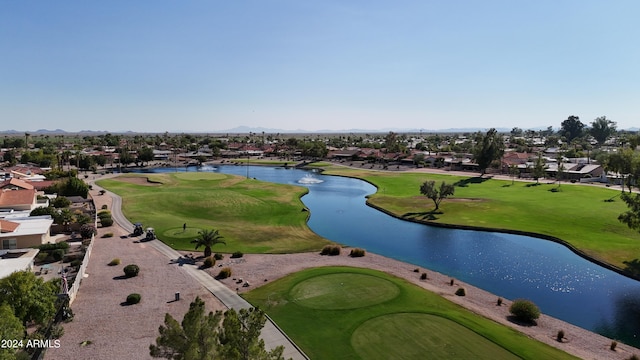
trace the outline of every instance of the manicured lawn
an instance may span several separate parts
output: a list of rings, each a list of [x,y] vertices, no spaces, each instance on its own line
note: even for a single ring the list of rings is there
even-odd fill
[[[519,332],[486,319],[446,300],[438,295],[418,287],[403,280],[375,270],[347,267],[323,267],[301,271],[251,291],[243,295],[251,304],[264,309],[311,359],[414,359],[437,358],[482,359],[573,359],[575,358],[554,348],[530,339]]]
[[[597,187],[563,183],[557,192],[550,191],[558,185],[542,181],[536,187],[528,183],[488,179],[480,182],[478,178],[421,173],[404,173],[378,172],[338,167],[332,167],[325,173],[362,178],[377,186],[379,191],[368,199],[370,204],[387,210],[399,217],[448,224],[523,231],[555,237],[567,242],[590,256],[624,269],[627,262],[640,258],[640,235],[617,220],[617,216],[628,209],[619,198],[619,191]],[[466,180],[466,186],[455,186],[455,196],[442,202],[440,207],[441,213],[429,214],[434,208],[433,202],[419,193],[419,186],[426,180],[445,181],[449,183]]]
[[[278,253],[313,251],[320,249],[329,242],[310,231],[306,224],[308,212],[301,210],[305,207],[299,199],[307,189],[289,185],[273,184],[231,175],[212,173],[182,173],[165,174],[128,174],[117,178],[101,180],[98,184],[123,197],[123,213],[132,222],[142,222],[144,226],[154,227],[158,238],[176,249],[193,251],[194,245],[190,243],[201,229],[217,229],[226,241],[226,245],[215,245],[213,252]],[[138,184],[126,180],[132,177],[147,178],[154,183]],[[181,227],[187,222],[186,232]]]

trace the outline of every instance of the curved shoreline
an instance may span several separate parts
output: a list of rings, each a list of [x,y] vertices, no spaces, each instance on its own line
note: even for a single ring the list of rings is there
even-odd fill
[[[462,230],[466,230],[501,233],[526,236],[557,243],[564,246],[577,255],[586,260],[600,266],[626,277],[635,280],[640,281],[640,275],[636,275],[614,265],[590,256],[568,242],[559,238],[553,236],[525,231],[508,229],[484,227],[476,227],[476,226],[441,223],[404,218],[384,208],[371,203],[369,200],[370,195],[367,194],[365,204],[368,206],[384,213],[397,219],[429,226]],[[365,179],[353,176],[346,175],[324,174],[324,169],[320,169],[323,175],[332,176],[336,176],[355,179],[363,181],[375,187],[377,191],[373,194],[377,194],[379,189],[377,185]]]

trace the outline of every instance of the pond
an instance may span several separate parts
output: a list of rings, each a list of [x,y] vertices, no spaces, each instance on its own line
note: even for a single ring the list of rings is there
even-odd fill
[[[527,298],[537,304],[543,313],[640,348],[640,282],[626,277],[584,259],[558,243],[531,237],[500,233],[439,228],[400,220],[385,214],[366,205],[366,196],[375,192],[376,188],[367,182],[356,179],[323,175],[312,171],[274,167],[226,165],[216,167],[182,168],[177,171],[209,171],[240,175],[276,183],[294,184],[307,187],[310,192],[301,199],[310,210],[309,227],[318,234],[333,241],[396,259],[448,275],[508,299]],[[159,172],[175,172],[176,168],[161,168],[146,171]]]

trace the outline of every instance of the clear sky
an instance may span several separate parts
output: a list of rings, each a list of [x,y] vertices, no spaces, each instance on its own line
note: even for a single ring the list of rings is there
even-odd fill
[[[453,0],[424,1],[332,0],[275,0],[237,1],[193,0],[33,1],[1,0],[0,5],[0,130],[33,131],[43,129],[161,132],[213,132],[244,126],[291,130],[402,129],[556,127],[571,114],[587,124],[603,114],[623,128],[640,127],[640,1],[570,0],[535,1]]]

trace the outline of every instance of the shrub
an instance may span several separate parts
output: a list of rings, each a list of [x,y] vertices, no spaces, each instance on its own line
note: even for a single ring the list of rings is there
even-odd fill
[[[43,244],[38,247],[40,251],[47,251],[59,249],[67,250],[69,248],[69,244],[66,242],[61,242],[59,243],[51,243]]]
[[[503,299],[502,298],[498,298],[497,301],[497,306],[501,306],[503,302]]]
[[[138,266],[134,264],[131,264],[124,267],[124,272],[126,277],[133,277],[137,276],[139,272],[139,268]]]
[[[73,267],[77,268],[81,266],[82,265],[82,261],[81,259],[78,259],[74,260],[70,262],[70,266]]]
[[[65,208],[70,206],[71,205],[71,201],[67,198],[63,196],[57,196],[52,202],[53,207],[58,208]]]
[[[220,253],[216,253],[214,256],[214,259],[217,260],[222,260],[224,259],[224,255]]]
[[[133,294],[129,294],[126,299],[126,303],[131,305],[139,303],[141,299],[141,295],[137,293],[131,293]]]
[[[329,255],[334,256],[339,255],[341,251],[341,247],[337,245],[328,245],[324,246],[321,252],[321,255]]]
[[[612,341],[610,345],[610,350],[615,351],[616,348],[618,343],[616,342],[618,341]]]
[[[107,204],[103,204],[101,207],[102,211],[103,210],[109,209],[108,208]],[[101,190],[101,195],[103,194],[104,190]]]
[[[108,227],[113,225],[113,219],[110,217],[106,218],[101,218],[100,221],[102,227]]]
[[[83,239],[89,239],[94,235],[98,232],[97,231],[96,229],[93,225],[85,224],[80,227],[80,234]]]
[[[420,269],[419,268],[416,268],[412,271],[416,273],[420,272]]]
[[[426,271],[425,273],[424,271],[421,275],[420,279],[423,280],[427,280],[428,278]]]
[[[455,295],[460,296],[466,296],[466,292],[465,288],[461,288],[463,287],[456,289]]]
[[[221,269],[217,276],[218,279],[223,279],[227,278],[231,276],[232,272],[230,267],[225,267]]]
[[[556,339],[558,342],[562,342],[565,336],[565,334],[563,330],[559,330],[557,334]]]
[[[454,279],[450,279],[450,286],[453,286],[454,284]]]
[[[101,218],[104,217],[110,217],[112,216],[110,211],[108,210],[102,210],[97,213],[97,216]]]
[[[205,268],[209,268],[214,266],[216,262],[215,258],[211,256],[204,259],[203,267]]]
[[[104,234],[103,233],[102,238],[110,238],[114,236],[115,235],[111,232],[109,232]]]
[[[49,255],[47,252],[39,252],[36,256],[36,262],[44,262],[45,260]]]
[[[522,299],[518,299],[513,302],[509,310],[512,315],[517,319],[524,322],[533,322],[540,317],[540,311],[538,307],[534,303],[529,300]]]
[[[239,251],[234,252],[230,257],[233,258],[241,258],[243,257],[243,253]]]
[[[56,249],[52,251],[51,250],[51,255],[54,260],[55,261],[59,261],[63,259],[65,252],[65,250],[61,249]]]
[[[121,262],[122,261],[118,258],[115,258],[111,260],[108,264],[110,266],[115,266],[120,264]]]
[[[62,325],[58,324],[53,324],[50,330],[50,338],[54,339],[58,339],[62,337],[64,334],[64,328]]]
[[[365,256],[365,250],[360,248],[355,248],[350,251],[350,256],[353,257],[361,257]]]

